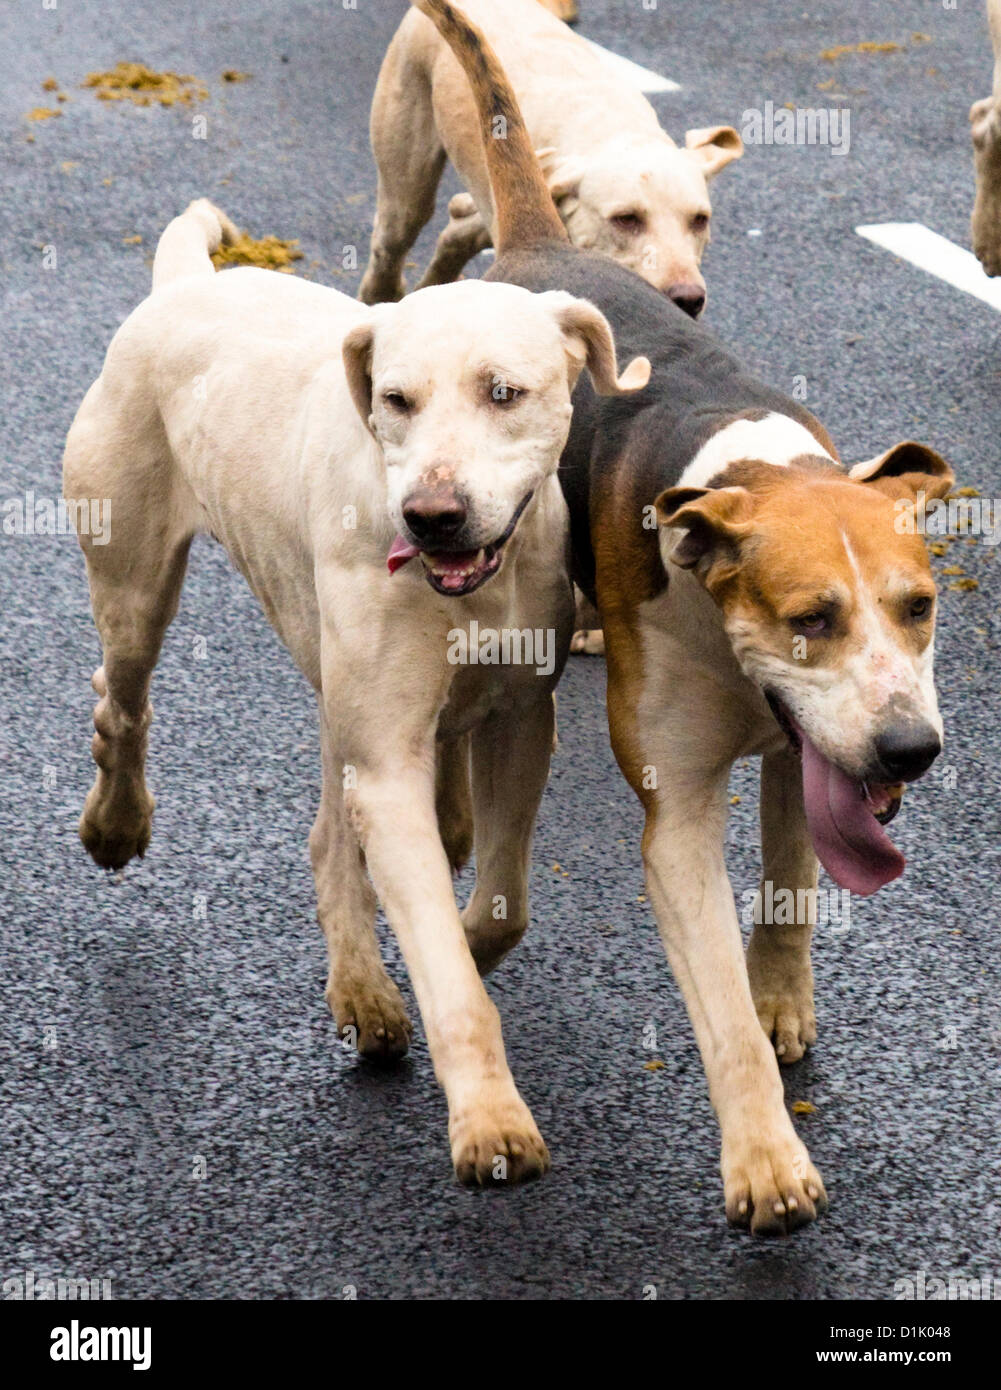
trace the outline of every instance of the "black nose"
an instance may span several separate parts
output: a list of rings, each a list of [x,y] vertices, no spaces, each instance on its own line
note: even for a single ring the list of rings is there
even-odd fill
[[[416,541],[423,547],[432,547],[436,544],[447,544],[455,539],[466,523],[469,510],[462,498],[452,489],[417,490],[407,498],[403,506],[403,517],[407,527]]]
[[[890,726],[877,736],[874,747],[877,758],[889,781],[895,782],[916,780],[929,768],[941,751],[941,742],[938,734],[930,725],[922,721],[896,723]]]
[[[703,288],[693,283],[678,283],[668,287],[666,292],[668,297],[692,318],[698,318],[706,305],[706,293]]]

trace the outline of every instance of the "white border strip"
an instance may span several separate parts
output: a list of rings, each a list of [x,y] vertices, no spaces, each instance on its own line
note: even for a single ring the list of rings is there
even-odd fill
[[[682,90],[680,84],[664,77],[608,50],[590,40],[578,35],[617,75],[621,79],[642,92],[650,94]]]
[[[921,224],[915,223],[889,223],[857,226],[856,233],[960,290],[976,297],[1001,311],[1001,279],[993,279],[986,275],[973,253],[960,247]]]

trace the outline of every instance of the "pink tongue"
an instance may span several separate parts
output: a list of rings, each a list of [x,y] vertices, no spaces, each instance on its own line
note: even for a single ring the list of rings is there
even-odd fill
[[[420,553],[419,549],[409,543],[401,536],[397,535],[394,539],[387,557],[387,565],[391,575],[410,560],[417,557]]]
[[[800,730],[802,745],[803,782],[807,823],[815,851],[824,868],[839,885],[863,896],[871,894],[901,875],[906,863],[868,807],[860,785],[826,759]]]
[[[465,552],[451,555],[434,555],[432,559],[436,580],[445,590],[464,590],[470,579],[470,569],[477,559],[477,552]]]

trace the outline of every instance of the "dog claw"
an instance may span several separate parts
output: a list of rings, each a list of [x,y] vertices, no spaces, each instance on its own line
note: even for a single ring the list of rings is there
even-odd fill
[[[326,991],[327,1000],[335,1019],[338,1034],[345,1042],[353,1042],[358,1054],[370,1062],[393,1063],[407,1054],[413,1029],[398,989],[388,977],[378,981],[340,982],[332,976]]]
[[[462,1185],[485,1187],[516,1185],[536,1180],[548,1172],[550,1165],[548,1150],[527,1107],[515,1091],[514,1096],[492,1103],[485,1102],[452,1118],[450,1128],[453,1163],[457,1179]]]
[[[790,1126],[788,1134],[778,1133],[771,1139],[743,1139],[724,1143],[723,1168],[727,1216],[731,1225],[750,1230],[752,1234],[762,1236],[785,1235],[813,1221],[827,1209],[827,1200],[820,1177],[811,1164],[806,1150]]]

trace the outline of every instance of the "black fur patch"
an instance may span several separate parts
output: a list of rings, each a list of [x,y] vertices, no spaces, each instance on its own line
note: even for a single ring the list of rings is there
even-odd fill
[[[642,509],[675,483],[709,438],[738,418],[760,419],[772,411],[788,416],[812,432],[823,449],[831,446],[822,425],[798,402],[753,377],[707,328],[692,319],[642,278],[608,258],[555,243],[501,255],[484,278],[520,285],[534,292],[563,290],[595,303],[612,325],[620,367],[639,354],[651,360],[651,381],[645,389],[627,397],[597,397],[585,372],[576,388],[570,436],[561,461],[561,480],[571,516],[574,579],[593,602],[595,569],[591,540],[592,512],[608,495],[628,493],[632,544],[645,551],[656,544],[656,533],[642,527]]]

